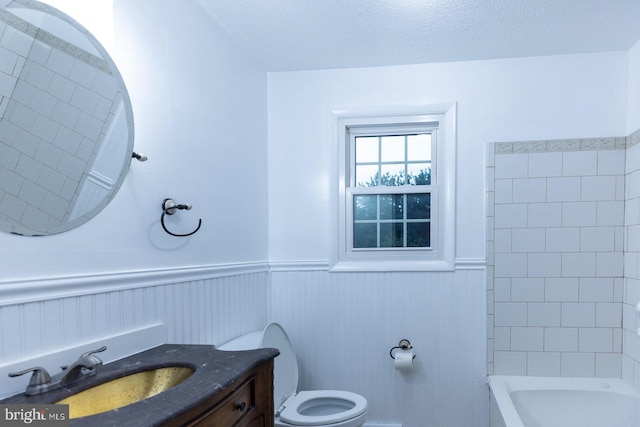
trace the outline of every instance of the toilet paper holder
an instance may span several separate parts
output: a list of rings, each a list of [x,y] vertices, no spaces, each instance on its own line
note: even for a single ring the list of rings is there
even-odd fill
[[[395,360],[395,357],[394,350],[410,350],[413,348],[409,340],[407,339],[401,339],[398,345],[391,348],[389,353],[391,358]],[[414,353],[412,359],[415,359],[416,355]]]

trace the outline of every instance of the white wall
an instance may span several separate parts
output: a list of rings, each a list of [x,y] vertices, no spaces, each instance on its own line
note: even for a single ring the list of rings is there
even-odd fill
[[[624,266],[625,270],[625,289],[623,303],[623,378],[640,386],[640,337],[636,332],[639,325],[636,306],[640,300],[640,41],[629,52],[629,74],[628,78],[629,84],[628,109],[627,113],[628,129],[631,134],[629,138],[626,161],[626,188],[625,197],[626,201],[625,220],[626,231],[625,258]]]
[[[627,134],[631,134],[640,128],[640,40],[629,50],[628,55],[628,94],[627,117]]]
[[[3,274],[0,283],[33,278],[165,268],[265,261],[267,257],[266,119],[266,74],[245,58],[196,2],[151,4],[143,2],[117,1],[115,7],[117,48],[114,55],[128,87],[134,110],[135,130],[135,149],[150,156],[147,163],[133,162],[124,185],[111,204],[92,221],[67,233],[43,238],[27,238],[2,233],[0,237]],[[169,221],[177,232],[192,231],[200,217],[203,222],[201,230],[191,238],[181,239],[167,235],[160,226],[161,202],[166,197],[194,205],[192,211],[181,213]]]
[[[402,422],[405,427],[448,425],[482,426],[488,420],[486,386],[482,381],[486,367],[486,272],[483,267],[486,241],[485,200],[485,146],[489,142],[626,135],[626,53],[597,54],[359,69],[269,73],[269,257],[279,271],[272,273],[272,319],[283,322],[299,350],[304,386],[341,387],[363,393],[371,403],[369,420]],[[329,253],[330,183],[329,120],[331,109],[342,107],[450,102],[458,102],[456,257],[474,269],[447,274],[433,273],[338,274],[326,272]],[[393,371],[387,351],[402,338],[408,338],[417,346],[419,368],[407,376]]]
[[[113,16],[114,8],[114,0],[94,0],[91,2],[82,3],[71,0],[43,0],[43,2],[52,6],[64,12],[82,25],[91,32],[93,36],[97,38],[106,50],[110,52],[115,49],[114,42],[114,31],[115,29]]]
[[[116,49],[112,52],[129,90],[133,105],[136,134],[135,149],[150,156],[146,163],[133,162],[123,186],[110,205],[94,219],[81,227],[59,235],[33,238],[0,233],[0,367],[3,373],[15,362],[156,323],[166,324],[165,342],[219,344],[242,333],[262,327],[266,323],[268,300],[266,146],[266,73],[247,58],[196,2],[136,2],[116,0],[114,13]],[[202,218],[202,230],[187,239],[167,235],[160,226],[161,202],[166,196],[193,205],[193,211],[178,214],[172,224],[176,232],[189,231]],[[25,388],[22,379],[12,379],[12,388],[0,387],[2,395]],[[45,366],[55,372],[57,366]],[[126,351],[136,351],[135,344]]]
[[[272,261],[326,259],[328,250],[329,155],[327,146],[330,109],[339,107],[394,104],[436,103],[450,101],[458,101],[457,258],[476,258],[484,256],[484,219],[480,208],[484,205],[484,144],[490,141],[505,141],[626,135],[626,53],[608,53],[595,55],[583,55],[361,69],[274,73],[269,74],[269,213],[269,254]]]

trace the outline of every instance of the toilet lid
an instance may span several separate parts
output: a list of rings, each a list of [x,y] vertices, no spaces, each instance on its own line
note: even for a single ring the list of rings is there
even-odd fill
[[[274,401],[276,411],[284,401],[296,392],[298,384],[298,365],[296,356],[287,334],[281,326],[277,323],[271,323],[265,327],[260,348],[277,348],[281,353],[275,358],[274,365]]]

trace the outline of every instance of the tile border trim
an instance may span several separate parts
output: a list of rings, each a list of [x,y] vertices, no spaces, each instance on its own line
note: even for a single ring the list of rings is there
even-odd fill
[[[627,142],[626,144],[627,148],[631,147],[639,143],[640,143],[640,129],[639,129],[627,136]]]
[[[625,149],[627,145],[627,138],[623,137],[612,137],[610,138],[597,138],[573,139],[525,141],[517,142],[501,142],[495,143],[494,151],[496,155],[503,154],[508,154],[546,152],[577,151],[604,150],[610,150]]]
[[[111,75],[112,72],[107,61],[86,51],[79,47],[48,32],[40,28],[35,26],[19,17],[5,10],[0,10],[0,21],[29,36],[42,42],[52,48],[63,52],[104,73]]]
[[[494,155],[507,154],[546,152],[579,151],[602,150],[617,150],[629,148],[640,143],[640,129],[625,137],[586,138],[578,139],[540,140],[507,142],[494,142]]]

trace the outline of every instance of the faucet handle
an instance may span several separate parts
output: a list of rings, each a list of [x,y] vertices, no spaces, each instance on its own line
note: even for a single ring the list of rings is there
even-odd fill
[[[45,384],[51,383],[51,378],[49,374],[45,368],[41,367],[34,367],[21,371],[8,373],[9,377],[15,377],[23,375],[33,371],[29,384],[29,386],[39,386]]]
[[[100,347],[100,348],[83,353],[80,357],[81,358],[88,357],[96,353],[102,352],[106,350],[108,348],[105,346]]]

